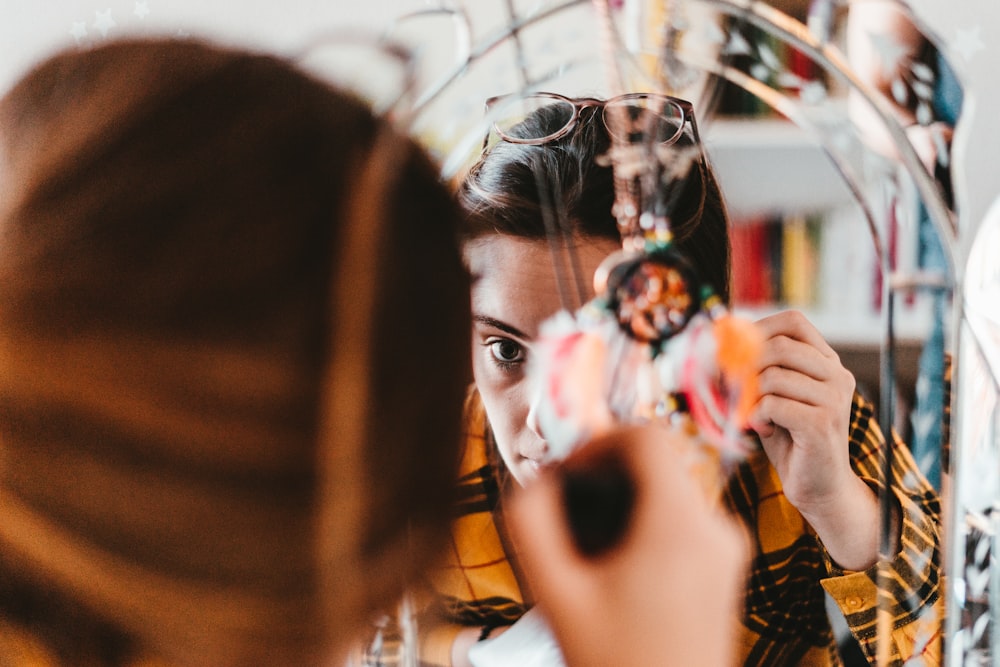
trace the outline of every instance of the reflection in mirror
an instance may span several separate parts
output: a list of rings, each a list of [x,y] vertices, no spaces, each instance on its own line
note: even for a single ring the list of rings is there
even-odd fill
[[[852,3],[847,24],[847,51],[854,71],[859,78],[889,100],[922,164],[935,179],[949,208],[955,209],[951,181],[950,144],[961,110],[963,95],[955,74],[942,52],[918,28],[906,7],[890,0],[866,0]],[[923,202],[917,201],[913,233],[917,246],[915,273],[906,282],[921,285],[931,293],[931,328],[919,361],[920,373],[915,400],[916,404],[911,431],[912,448],[929,480],[939,489],[941,481],[942,420],[944,407],[945,332],[949,309],[950,269],[955,263],[951,229],[937,229]],[[872,118],[872,110],[855,92],[848,97],[849,109],[856,123],[863,128],[865,139],[880,154],[897,161],[900,153],[895,144]]]
[[[479,155],[484,135],[498,141],[482,102],[494,95],[543,90],[565,95],[606,97],[639,89],[690,99],[708,158],[728,207],[733,248],[732,313],[755,320],[787,306],[802,309],[858,381],[858,393],[876,408],[870,430],[896,431],[913,446],[917,466],[935,487],[951,491],[947,645],[949,665],[994,662],[997,628],[989,613],[1000,590],[995,554],[998,364],[997,277],[987,252],[997,247],[1000,212],[992,211],[967,266],[968,283],[958,282],[964,263],[956,261],[954,213],[963,204],[951,198],[949,143],[962,100],[953,76],[927,32],[902,4],[884,0],[613,0],[475,0],[440,2],[392,24],[388,33],[406,42],[428,42],[415,83],[391,59],[385,62],[323,48],[311,52],[307,63],[329,72],[328,62],[344,63],[366,98],[398,113],[400,94],[413,131],[442,162],[444,176],[460,184]],[[888,531],[894,508],[933,516],[933,492],[923,493],[904,450],[879,449],[870,483],[882,492],[879,550],[888,563],[896,536],[911,542],[907,575],[886,566],[851,578],[869,594],[878,583],[883,614],[867,596],[845,595],[830,613],[849,630],[833,637],[850,639],[850,627],[865,635],[865,650],[881,662],[892,662],[892,641],[875,634],[879,619],[913,624],[911,653],[918,653],[934,641],[933,620],[923,615],[937,599],[937,537],[932,530]],[[531,606],[521,590],[497,502],[505,483],[497,424],[481,422],[482,448],[462,464],[481,474],[464,487],[469,514],[456,523],[456,535],[501,558],[482,569],[463,564],[452,572],[457,589],[488,581],[471,599],[447,599],[446,612],[480,636],[496,636]],[[817,618],[816,643],[829,639],[814,595],[800,608],[771,568],[757,568],[747,625],[777,639],[758,664],[798,661],[790,636],[806,635],[804,618]],[[537,247],[531,265],[554,283],[555,304],[576,308],[592,296],[591,273],[621,245],[617,228],[587,253],[559,242]],[[508,328],[484,331],[484,360],[514,374],[531,347]],[[415,633],[405,600],[400,625],[380,617],[368,662],[390,662],[389,654]],[[551,222],[576,221],[555,205],[568,188],[566,181],[540,182],[525,183],[545,213],[542,238],[557,238]],[[692,161],[670,149],[641,154],[657,175],[678,181]],[[940,454],[947,443],[948,362],[952,346],[957,354],[953,456]],[[81,48],[96,43],[105,11],[91,28],[74,21],[72,34]],[[810,558],[830,555],[814,539],[796,536],[793,547],[779,546],[784,555],[803,545]],[[814,593],[816,568],[788,587],[806,582]],[[748,512],[768,513],[767,504],[747,502]],[[766,621],[770,612],[789,616],[785,625]],[[541,143],[522,152],[543,155]],[[607,214],[616,195],[601,203]]]
[[[938,663],[940,503],[904,444],[881,436],[891,432],[932,443],[920,457],[928,475],[939,460],[941,414],[909,420],[913,386],[943,391],[948,301],[953,282],[954,224],[947,186],[949,119],[933,106],[933,92],[945,78],[926,38],[912,51],[911,35],[879,34],[888,25],[864,17],[878,0],[858,12],[822,2],[790,8],[715,0],[676,0],[669,2],[491,4],[465,8],[472,40],[468,58],[415,113],[414,130],[441,157],[445,176],[457,183],[482,223],[470,256],[483,272],[495,312],[483,312],[476,326],[483,366],[507,381],[532,355],[540,321],[561,306],[574,310],[592,297],[593,268],[622,241],[622,212],[631,205],[654,232],[666,217],[669,233],[646,237],[678,245],[685,237],[682,216],[655,194],[688,177],[690,160],[640,141],[644,153],[607,143],[552,160],[552,146],[570,143],[577,128],[600,116],[592,107],[528,137],[539,141],[514,147],[490,128],[495,119],[481,104],[494,95],[548,91],[574,98],[646,91],[689,97],[704,141],[706,173],[716,174],[731,217],[735,314],[757,319],[789,306],[804,309],[860,380],[852,411],[852,481],[879,492],[880,509],[866,525],[877,527],[869,561],[851,563],[824,534],[823,519],[795,508],[780,454],[759,452],[740,464],[724,494],[744,515],[761,546],[755,561],[744,626],[757,664],[796,663],[842,637],[843,658],[852,660],[851,630],[870,660],[894,665],[916,655]],[[508,556],[501,501],[503,486],[521,474],[503,455],[506,447],[531,460],[533,403],[514,415],[499,406],[504,382],[483,380],[476,375],[484,407],[472,411],[478,442],[466,489],[477,501],[456,525],[456,544],[465,549],[472,533],[490,536],[476,556],[496,565],[480,580],[494,587],[476,591],[469,559],[452,563],[440,592],[449,621],[479,630],[513,623],[529,605]],[[521,171],[517,194],[537,219],[536,242],[506,243],[524,231],[497,233],[498,219],[520,221],[524,210],[509,211],[496,190],[503,174]],[[747,304],[748,281],[772,266],[748,264],[753,233],[757,244],[788,250],[767,259],[789,272],[753,289],[772,291],[766,298]],[[571,196],[576,190],[604,197],[586,205],[604,216],[585,231],[584,243],[564,243],[563,231],[584,223]],[[506,306],[520,276],[538,293],[544,280],[553,286],[526,316]],[[628,176],[593,186],[580,162]],[[757,116],[731,118],[734,91],[755,103]],[[703,280],[719,256],[693,255]],[[942,393],[918,394],[917,405],[943,405]],[[771,526],[769,517],[788,514],[800,523]],[[837,340],[836,324],[846,322],[854,338]],[[482,166],[467,171],[480,157],[484,135],[490,147]],[[787,327],[787,319],[767,319],[763,327]],[[825,288],[808,285],[818,275],[828,277]],[[772,489],[782,500],[773,505],[762,489]],[[833,600],[832,629],[823,600]],[[665,344],[658,355],[683,354]],[[757,201],[740,199],[740,190],[759,196]],[[575,161],[575,167],[557,170],[559,161]],[[637,367],[617,365],[625,377]],[[729,291],[714,286],[728,304]],[[867,288],[852,291],[852,278]],[[696,242],[682,252],[698,253]]]

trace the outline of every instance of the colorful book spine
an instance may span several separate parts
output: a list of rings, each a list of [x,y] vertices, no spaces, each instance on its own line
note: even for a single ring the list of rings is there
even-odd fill
[[[736,306],[751,307],[766,307],[774,305],[799,308],[811,308],[819,303],[822,292],[820,264],[822,260],[823,220],[819,217],[794,214],[786,216],[763,216],[735,221],[731,229],[733,302]]]

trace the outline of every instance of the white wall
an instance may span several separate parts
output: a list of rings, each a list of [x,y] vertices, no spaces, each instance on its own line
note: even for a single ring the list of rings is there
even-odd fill
[[[288,53],[320,31],[344,26],[362,26],[375,30],[400,13],[439,4],[431,0],[5,0],[0,19],[0,92],[7,89],[30,64],[57,47],[94,44],[108,37],[155,32],[171,34],[181,31]],[[1000,135],[995,118],[1000,117],[1000,86],[996,85],[995,64],[1000,62],[1000,3],[995,0],[911,0],[912,6],[928,25],[933,26],[964,81],[966,90],[965,113],[955,138],[954,156],[957,179],[956,188],[965,245],[1000,189],[1000,170],[994,160],[1000,153]],[[480,10],[492,0],[468,0]]]
[[[427,5],[426,0],[3,0],[0,15],[0,91],[6,90],[29,65],[55,48],[99,42],[102,38],[154,32],[172,34],[180,30],[193,35],[202,34],[229,41],[282,51],[293,49],[318,31],[339,26],[381,26],[399,12]]]

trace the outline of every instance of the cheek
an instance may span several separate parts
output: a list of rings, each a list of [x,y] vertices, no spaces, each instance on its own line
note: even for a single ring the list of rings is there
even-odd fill
[[[512,440],[510,435],[505,436],[495,431],[494,434],[499,454],[505,465],[508,470],[512,471],[516,470],[516,458],[514,454],[514,449]]]
[[[492,430],[502,457],[509,464],[519,438],[524,437],[528,431],[527,422],[529,407],[527,399],[527,388],[523,381],[501,388],[489,382],[480,382],[477,376],[477,386]]]

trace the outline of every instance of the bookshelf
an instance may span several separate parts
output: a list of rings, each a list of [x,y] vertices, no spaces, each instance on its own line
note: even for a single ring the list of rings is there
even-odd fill
[[[720,181],[733,222],[734,266],[734,300],[737,312],[755,320],[783,308],[798,308],[818,327],[869,396],[876,399],[879,388],[879,356],[883,327],[879,305],[880,285],[874,248],[861,210],[844,181],[815,139],[805,130],[782,118],[718,117],[703,131],[706,151]],[[897,380],[904,395],[911,395],[916,377],[917,359],[930,322],[930,302],[920,295],[902,298],[896,308]],[[746,280],[771,280],[770,293],[746,293]],[[780,285],[783,276],[766,276],[767,272],[795,271],[790,282],[800,288],[793,293]],[[755,237],[767,246],[763,257],[748,258]],[[791,259],[782,255],[790,246],[798,248]]]

